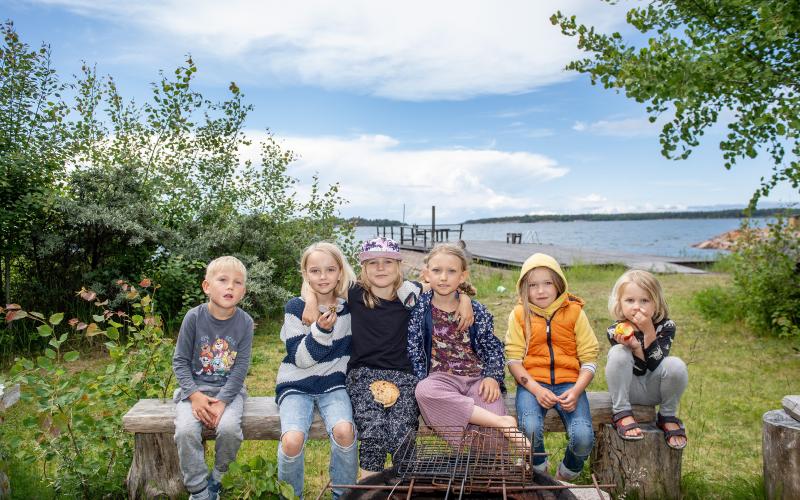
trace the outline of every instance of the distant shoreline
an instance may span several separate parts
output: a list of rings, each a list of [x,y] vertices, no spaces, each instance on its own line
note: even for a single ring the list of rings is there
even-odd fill
[[[713,219],[744,218],[748,216],[743,209],[730,209],[726,210],[704,211],[656,212],[605,214],[551,214],[515,216],[475,219],[464,221],[464,224],[493,223],[525,223],[550,221],[559,222],[584,221],[650,220],[659,219]],[[781,214],[788,216],[795,216],[800,215],[800,209],[777,208],[759,209],[752,212],[748,217],[769,217]]]
[[[714,219],[743,218],[747,217],[744,209],[728,209],[724,210],[663,212],[626,213],[610,214],[560,214],[526,215],[475,219],[466,220],[462,224],[520,223],[543,222],[601,221],[635,220],[674,219]],[[350,219],[357,227],[380,226],[384,227],[409,225],[396,220],[380,219],[365,219],[359,217]],[[800,216],[800,209],[780,208],[772,208],[768,209],[757,209],[749,217],[768,217],[780,214],[788,216]]]

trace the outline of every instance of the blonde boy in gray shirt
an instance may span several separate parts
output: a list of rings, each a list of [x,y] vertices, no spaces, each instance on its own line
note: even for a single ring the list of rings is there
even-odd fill
[[[209,262],[202,287],[209,301],[190,310],[182,322],[173,357],[173,369],[179,385],[174,397],[176,402],[175,437],[184,484],[194,500],[216,499],[219,495],[221,478],[237,455],[242,439],[241,421],[246,393],[244,382],[249,366],[254,326],[252,318],[237,305],[245,294],[247,273],[245,266],[236,257],[224,256]],[[210,474],[205,463],[202,436],[203,427],[215,430],[215,464]]]

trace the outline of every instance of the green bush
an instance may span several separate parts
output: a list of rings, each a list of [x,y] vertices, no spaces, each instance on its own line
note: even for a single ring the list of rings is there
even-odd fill
[[[42,472],[43,479],[54,491],[57,497],[82,498],[120,497],[125,495],[124,479],[132,458],[132,438],[119,426],[123,413],[140,398],[166,397],[173,382],[171,366],[172,341],[164,336],[161,319],[153,309],[154,286],[146,279],[136,285],[120,282],[120,286],[130,304],[132,314],[108,308],[108,300],[99,301],[95,292],[84,289],[79,292],[82,299],[96,306],[96,313],[84,322],[76,318],[66,321],[62,312],[46,316],[38,312],[26,311],[15,305],[0,309],[0,316],[7,322],[30,321],[37,325],[36,330],[49,347],[35,359],[18,359],[11,371],[9,379],[0,381],[8,386],[19,382],[24,388],[20,397],[31,405],[32,411],[22,419],[24,427],[34,431],[5,433],[1,445],[12,451],[14,458]],[[80,352],[66,349],[75,337],[101,337],[111,359],[102,372],[83,371],[79,362]]]
[[[706,318],[713,319],[724,322],[731,322],[741,317],[741,311],[735,290],[731,288],[724,288],[719,286],[716,286],[697,292],[693,298],[694,305]]]
[[[749,327],[758,332],[785,337],[800,337],[800,229],[792,219],[778,218],[764,229],[754,228],[745,223],[742,229],[742,236],[738,242],[735,251],[726,259],[725,266],[730,268],[733,276],[732,289],[710,288],[695,295],[695,304],[705,315],[724,321],[729,321],[735,318],[744,320]]]

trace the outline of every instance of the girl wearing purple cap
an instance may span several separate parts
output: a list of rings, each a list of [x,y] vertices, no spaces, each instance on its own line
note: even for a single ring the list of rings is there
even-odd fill
[[[379,237],[363,243],[358,256],[362,268],[357,284],[349,289],[348,296],[352,325],[351,355],[348,363],[347,390],[352,402],[353,412],[360,442],[359,459],[362,478],[383,470],[387,454],[393,454],[409,431],[417,429],[419,413],[414,394],[417,381],[407,354],[407,339],[409,315],[424,288],[419,282],[404,281],[400,265],[402,255],[396,242],[390,239]],[[377,381],[391,382],[400,392],[395,402],[376,402],[370,386]],[[459,308],[460,328],[465,329],[472,325],[473,316],[471,302],[464,294]],[[302,318],[308,322],[315,321],[319,314],[317,306],[309,296]]]

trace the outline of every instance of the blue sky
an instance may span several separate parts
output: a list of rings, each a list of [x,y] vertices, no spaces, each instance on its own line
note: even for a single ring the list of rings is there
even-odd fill
[[[267,128],[300,157],[290,171],[305,187],[316,172],[324,183],[338,182],[349,203],[341,209],[344,216],[401,219],[404,203],[408,222],[427,222],[431,205],[437,205],[437,220],[443,223],[475,218],[532,213],[569,213],[677,210],[746,204],[760,179],[771,171],[769,160],[762,156],[725,171],[717,145],[725,130],[721,125],[707,133],[703,144],[687,161],[668,161],[659,155],[658,126],[648,124],[644,107],[614,92],[591,86],[587,77],[562,70],[568,61],[580,56],[574,40],[563,36],[547,19],[557,8],[605,31],[629,32],[624,22],[625,5],[612,7],[598,0],[549,2],[505,1],[376,2],[365,0],[282,2],[143,0],[132,2],[97,0],[0,0],[1,18],[12,20],[23,39],[33,46],[49,42],[60,75],[76,74],[83,59],[116,79],[124,96],[143,102],[160,69],[171,71],[190,54],[199,68],[195,86],[210,98],[225,98],[229,83],[235,80],[255,109],[248,118],[248,134],[258,140]],[[766,203],[798,203],[798,192],[781,185]],[[256,157],[254,149],[242,151],[244,157]]]

